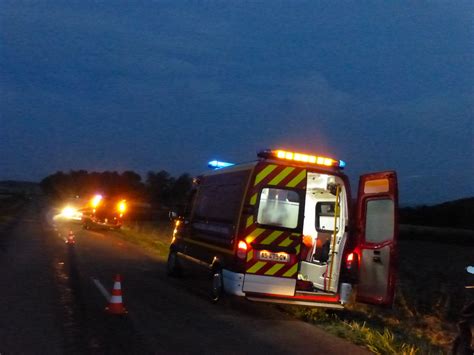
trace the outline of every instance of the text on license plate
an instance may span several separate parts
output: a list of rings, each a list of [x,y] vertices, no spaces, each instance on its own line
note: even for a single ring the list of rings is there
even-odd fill
[[[290,258],[288,253],[283,252],[275,253],[277,252],[261,251],[259,253],[259,259],[261,260],[265,260],[281,262],[289,262]]]

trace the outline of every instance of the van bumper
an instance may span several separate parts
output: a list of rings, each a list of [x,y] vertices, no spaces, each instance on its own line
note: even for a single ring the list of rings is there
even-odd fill
[[[230,270],[223,269],[222,274],[223,272],[223,281],[224,291],[229,294],[239,296],[245,296],[245,295],[242,290],[243,286],[244,274],[242,273],[237,273],[229,271]]]

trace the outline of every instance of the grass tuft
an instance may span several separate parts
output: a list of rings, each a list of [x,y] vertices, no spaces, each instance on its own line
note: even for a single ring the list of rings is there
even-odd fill
[[[385,323],[383,319],[371,317],[364,313],[356,310],[334,311],[323,309],[304,307],[279,306],[286,311],[305,321],[312,323],[335,335],[348,340],[354,343],[365,347],[372,352],[376,354],[443,354],[443,349],[433,345],[429,338],[410,333],[411,329],[403,328],[400,324],[396,325]]]
[[[167,221],[162,222],[139,223],[130,223],[125,225],[119,230],[117,234],[120,238],[137,245],[156,256],[163,258],[163,257],[167,257],[172,234],[172,225]]]

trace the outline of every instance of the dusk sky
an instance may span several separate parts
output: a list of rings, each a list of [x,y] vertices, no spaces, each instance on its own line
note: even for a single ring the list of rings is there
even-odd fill
[[[148,171],[166,170],[175,176],[187,172],[193,175],[205,171],[208,160],[219,159],[235,162],[255,160],[257,150],[277,147],[329,156],[347,161],[346,170],[355,188],[359,174],[389,169],[398,171],[401,204],[436,203],[474,195],[473,85],[474,81],[474,3],[470,1],[375,1],[371,2],[263,1],[7,1],[0,0],[0,178],[36,181],[59,170],[133,170],[143,175]]]

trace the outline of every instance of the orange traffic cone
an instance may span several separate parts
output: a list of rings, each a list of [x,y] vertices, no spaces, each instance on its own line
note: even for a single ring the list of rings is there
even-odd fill
[[[122,297],[121,284],[121,277],[118,273],[115,278],[115,280],[113,288],[111,297],[109,301],[109,305],[105,309],[109,314],[113,314],[122,315],[127,313],[127,311],[123,305]]]

